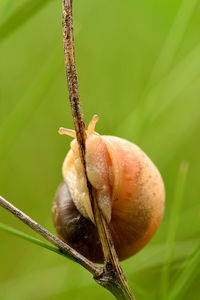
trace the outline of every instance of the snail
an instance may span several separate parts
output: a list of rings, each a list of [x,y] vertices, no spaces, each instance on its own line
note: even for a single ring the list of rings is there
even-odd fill
[[[108,223],[115,247],[119,260],[123,260],[133,255],[145,246],[155,233],[159,226],[162,218],[164,209],[165,193],[163,181],[161,176],[157,168],[144,152],[136,145],[120,137],[101,135],[95,132],[95,125],[99,118],[95,115],[89,125],[87,131],[85,159],[87,176],[95,195],[97,203],[101,212]],[[83,255],[94,262],[103,263],[103,254],[100,241],[98,235],[88,190],[84,167],[83,167],[80,156],[75,131],[63,128],[59,128],[59,133],[68,135],[74,138],[71,144],[71,148],[67,154],[63,164],[62,170],[64,181],[58,188],[56,194],[52,210],[53,220],[57,235],[64,241]]]

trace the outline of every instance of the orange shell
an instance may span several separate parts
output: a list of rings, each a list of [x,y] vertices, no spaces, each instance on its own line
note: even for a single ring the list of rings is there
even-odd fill
[[[116,250],[120,260],[126,259],[141,249],[152,237],[156,231],[161,221],[164,209],[165,194],[163,181],[157,168],[144,152],[136,145],[124,139],[112,136],[101,136],[95,133],[87,137],[86,144],[86,159],[87,173],[89,180],[92,185],[99,193],[98,203],[105,217],[110,221],[109,225],[114,242]],[[76,147],[76,139],[72,143],[73,150],[69,151],[65,159],[63,166],[63,173],[64,179],[68,186],[74,202],[81,214],[93,221],[90,209],[88,206],[88,200],[85,201],[87,207],[82,214],[83,209],[77,205],[78,200],[73,198],[74,192],[68,179],[70,174],[70,181],[77,181],[76,189],[85,184],[76,179],[81,170],[76,168],[77,164]],[[111,209],[110,220],[109,217],[109,204]],[[104,188],[103,193],[101,187],[103,183]],[[102,202],[109,197],[110,201],[105,200],[105,203]],[[87,198],[87,191],[85,191],[85,197]]]

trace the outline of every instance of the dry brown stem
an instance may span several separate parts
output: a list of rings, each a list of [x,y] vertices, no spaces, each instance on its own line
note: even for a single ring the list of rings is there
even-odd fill
[[[103,271],[101,267],[97,266],[80,254],[75,250],[58,238],[56,237],[31,218],[2,197],[0,195],[0,206],[1,206],[10,212],[20,220],[24,223],[42,236],[57,247],[65,254],[69,257],[76,262],[80,264],[96,277],[97,275],[97,277],[101,275]]]
[[[91,273],[92,273],[96,282],[111,292],[118,300],[134,300],[134,296],[131,292],[119,262],[115,249],[108,225],[99,208],[95,198],[95,191],[91,186],[87,178],[90,196],[94,212],[96,224],[101,242],[105,260],[103,268],[96,265],[80,254],[68,245],[53,235],[40,225],[10,203],[2,197],[0,195],[0,205],[6,209],[27,225],[61,250],[68,257],[81,265]],[[69,96],[76,135],[79,146],[80,155],[85,169],[85,148],[86,134],[85,125],[81,108],[76,69],[74,47],[73,25],[72,10],[72,0],[63,0],[63,34],[65,58],[67,81],[68,82]],[[85,170],[85,175],[87,179],[86,168]]]
[[[84,160],[85,152],[85,142],[86,138],[85,123],[84,121],[81,107],[77,76],[75,59],[74,40],[73,30],[72,7],[72,0],[63,0],[62,4],[63,6],[63,14],[62,18],[63,30],[63,35],[64,51],[67,80],[69,93],[69,97],[74,124],[78,142],[80,151],[80,153],[83,164],[85,164]]]
[[[112,292],[115,295],[117,299],[134,299],[120,265],[114,246],[108,225],[99,208],[95,199],[95,193],[88,180],[85,169],[85,174],[87,181],[94,212],[96,224],[101,242],[105,260],[104,270],[102,274],[95,278],[96,282]],[[66,70],[67,79],[69,92],[69,96],[76,134],[82,160],[84,166],[85,168],[85,144],[86,136],[85,125],[81,108],[76,68],[75,59],[73,27],[72,4],[72,0],[63,0],[63,35]]]

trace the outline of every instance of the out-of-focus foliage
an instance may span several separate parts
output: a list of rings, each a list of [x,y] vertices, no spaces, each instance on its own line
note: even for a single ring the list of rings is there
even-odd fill
[[[200,2],[196,0],[129,0],[125,1],[113,0],[74,0],[75,37],[77,64],[82,105],[86,122],[90,121],[92,115],[96,113],[101,117],[96,129],[99,133],[117,135],[128,139],[137,144],[149,155],[159,168],[165,181],[166,193],[166,209],[162,225],[153,240],[139,253],[122,264],[128,279],[138,299],[198,299],[200,295],[198,278],[200,261],[199,254],[200,214],[199,198],[200,192],[199,178],[200,162],[199,156],[200,142]],[[66,86],[62,41],[61,16],[61,0],[0,0],[0,178],[0,194],[53,232],[51,213],[52,200],[57,186],[61,181],[61,165],[70,143],[70,138],[58,136],[57,129],[61,126],[73,128]],[[48,300],[75,299],[112,299],[111,295],[93,282],[91,276],[78,265],[62,257],[28,242],[0,231],[0,296],[1,300],[34,299]],[[34,236],[38,237],[12,216],[0,208],[0,221]]]

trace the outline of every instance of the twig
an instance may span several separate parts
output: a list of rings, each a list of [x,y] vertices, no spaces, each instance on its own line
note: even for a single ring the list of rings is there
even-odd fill
[[[97,266],[80,254],[68,245],[58,238],[56,237],[32,219],[27,215],[14,206],[2,197],[0,195],[0,205],[4,208],[10,212],[27,225],[42,236],[47,240],[56,246],[65,254],[73,260],[81,265],[96,277],[100,276],[102,273],[102,268]]]
[[[85,168],[85,175],[87,180],[90,197],[93,207],[96,224],[98,231],[103,250],[105,260],[104,273],[96,279],[97,282],[109,290],[119,299],[134,299],[120,265],[114,246],[107,222],[102,215],[95,198],[95,193],[88,180],[86,170]],[[86,136],[85,125],[81,108],[76,69],[74,45],[73,27],[72,4],[72,0],[63,0],[63,35],[66,70],[67,79],[69,92],[69,96],[75,128],[78,144],[79,144],[80,154],[84,167],[86,167],[85,160],[85,144]]]
[[[95,217],[96,223],[102,246],[105,259],[103,276],[95,281],[106,288],[115,295],[117,299],[130,299],[134,300],[135,299],[132,293],[126,280],[125,276],[121,267],[119,261],[110,232],[108,225],[105,219],[101,213],[99,209],[96,201],[94,201],[95,205]]]
[[[62,22],[63,26],[63,37],[65,62],[67,79],[71,109],[78,143],[82,162],[85,166],[85,159],[84,161],[85,153],[85,145],[86,135],[85,124],[81,108],[77,76],[75,59],[74,40],[73,30],[72,7],[72,0],[62,0],[63,10]]]
[[[58,238],[53,235],[32,219],[0,196],[0,205],[6,209],[31,228],[57,247],[67,256],[81,265],[91,273],[92,273],[96,282],[111,292],[118,300],[134,300],[134,299],[120,265],[109,230],[109,227],[100,210],[96,201],[95,191],[90,184],[87,177],[85,161],[85,146],[86,134],[85,125],[81,109],[75,61],[72,12],[72,0],[63,0],[63,33],[65,56],[66,70],[69,92],[69,96],[77,139],[79,146],[80,154],[85,170],[85,174],[92,203],[95,217],[96,224],[102,245],[105,261],[104,268],[97,266],[76,251]]]

